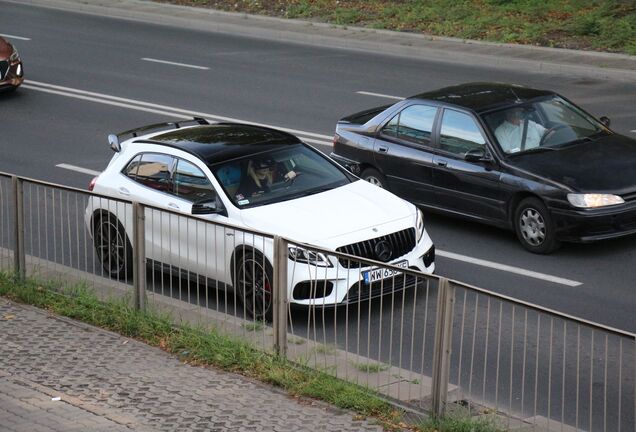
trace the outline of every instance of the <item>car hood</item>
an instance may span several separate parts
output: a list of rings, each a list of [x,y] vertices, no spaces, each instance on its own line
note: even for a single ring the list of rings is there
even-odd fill
[[[593,141],[584,142],[552,151],[523,155],[510,159],[509,163],[513,166],[535,175],[557,182],[580,192],[605,192],[619,194],[636,191],[636,140],[617,134],[612,134],[598,138]]]
[[[243,210],[241,213],[244,224],[256,230],[274,233],[301,242],[333,249],[343,245],[388,234],[403,229],[415,226],[415,206],[394,195],[367,182],[360,180],[349,184],[324,192],[293,200]]]
[[[8,58],[13,52],[13,47],[5,40],[1,38],[0,39],[0,60],[3,60]]]

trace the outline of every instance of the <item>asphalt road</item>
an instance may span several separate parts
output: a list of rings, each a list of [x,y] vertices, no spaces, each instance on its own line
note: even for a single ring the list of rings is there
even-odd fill
[[[608,115],[615,131],[636,136],[631,130],[636,129],[635,84],[506,71],[469,65],[461,66],[423,60],[279,43],[51,10],[31,6],[0,2],[0,33],[29,39],[12,38],[23,58],[28,82],[17,93],[1,96],[0,171],[86,188],[92,175],[56,167],[65,164],[96,171],[103,169],[111,156],[105,134],[196,112],[293,129],[313,144],[327,151],[337,118],[371,106],[390,103],[392,99],[356,93],[364,91],[399,97],[466,81],[504,81],[557,90],[597,116]],[[635,269],[634,237],[588,245],[567,245],[550,256],[531,255],[522,249],[512,233],[443,216],[427,215],[426,227],[439,250],[461,255],[460,259],[438,256],[437,273],[445,276],[628,331],[636,331]],[[551,281],[546,276],[556,276],[578,284],[567,284]],[[176,62],[180,66],[142,59]],[[528,277],[524,270],[540,273]],[[470,258],[488,261],[474,264]]]

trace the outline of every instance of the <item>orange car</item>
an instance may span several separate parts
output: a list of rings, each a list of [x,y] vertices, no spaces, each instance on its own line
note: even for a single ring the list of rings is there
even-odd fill
[[[12,91],[22,84],[23,80],[23,66],[18,52],[13,45],[1,37],[0,38],[0,91]]]

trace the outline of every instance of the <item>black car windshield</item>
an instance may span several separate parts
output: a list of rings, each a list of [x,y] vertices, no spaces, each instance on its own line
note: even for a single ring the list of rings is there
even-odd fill
[[[553,97],[515,106],[484,115],[484,120],[494,135],[501,149],[507,154],[513,154],[527,151],[541,147],[556,149],[567,144],[587,139],[606,131],[605,127],[598,121],[577,107],[558,96]]]
[[[284,201],[321,192],[338,187],[351,182],[352,178],[330,161],[316,151],[302,144],[298,144],[281,149],[254,154],[209,167],[232,202],[239,208],[247,208]]]

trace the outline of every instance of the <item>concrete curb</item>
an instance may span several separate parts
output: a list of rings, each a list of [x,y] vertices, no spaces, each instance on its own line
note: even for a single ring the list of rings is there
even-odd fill
[[[636,56],[485,42],[426,36],[419,34],[332,25],[322,23],[225,12],[210,9],[179,6],[143,0],[21,0],[4,0],[11,2],[141,22],[188,28],[196,30],[308,45],[352,50],[413,58],[425,58],[429,60],[454,64],[471,64],[481,67],[493,67],[506,70],[524,70],[529,72],[572,76],[596,79],[613,79],[623,81],[636,81]]]

